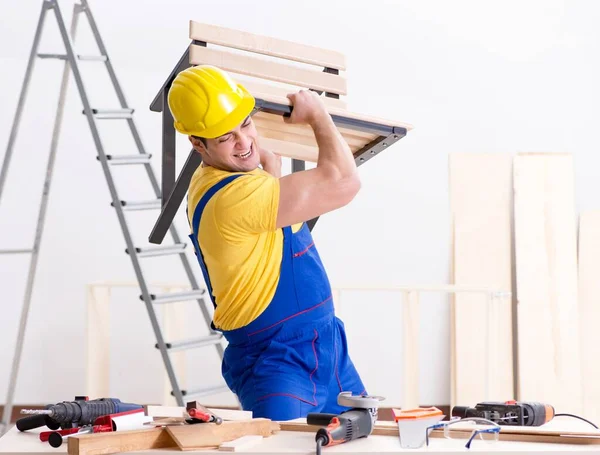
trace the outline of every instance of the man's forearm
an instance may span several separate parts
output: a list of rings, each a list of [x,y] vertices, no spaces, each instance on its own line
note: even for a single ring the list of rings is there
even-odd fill
[[[319,150],[319,154],[317,162],[317,167],[325,167],[330,168],[336,175],[335,177],[341,179],[351,177],[356,174],[356,164],[350,148],[337,128],[330,115],[328,114],[322,116],[319,120],[314,122],[312,126]]]

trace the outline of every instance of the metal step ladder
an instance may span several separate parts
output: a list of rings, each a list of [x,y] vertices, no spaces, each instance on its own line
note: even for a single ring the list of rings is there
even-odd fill
[[[200,288],[186,253],[186,243],[182,242],[174,224],[169,229],[174,244],[161,246],[135,247],[126,218],[126,211],[161,210],[161,192],[158,181],[151,166],[151,156],[145,150],[133,119],[134,110],[128,106],[87,1],[82,0],[74,5],[70,34],[66,28],[57,0],[43,0],[42,7],[10,136],[0,175],[0,199],[5,184],[28,87],[36,58],[51,58],[65,61],[45,180],[39,210],[33,247],[29,249],[0,250],[0,254],[31,254],[30,264],[7,397],[1,422],[7,427],[12,413],[14,393],[41,243],[49,193],[62,120],[65,99],[71,70],[77,86],[97,151],[97,158],[101,165],[108,185],[112,201],[126,243],[126,253],[130,256],[141,291],[140,299],[144,301],[156,339],[156,346],[160,351],[172,388],[172,394],[180,406],[184,406],[184,397],[200,397],[227,390],[225,384],[188,391],[180,389],[170,358],[170,352],[206,346],[215,346],[221,360],[223,355],[222,335],[211,328],[212,304],[208,305],[206,299],[206,289]],[[155,311],[155,305],[194,300],[198,302],[209,331],[209,336],[167,343],[163,338]],[[178,255],[190,284],[190,291],[159,295],[151,294],[141,267],[140,259],[165,255]],[[78,66],[80,62],[104,63],[120,104],[117,109],[96,109],[91,106]],[[117,192],[111,169],[122,165],[144,166],[154,195],[152,199],[140,201],[123,200]],[[137,153],[122,155],[106,154],[102,143],[96,122],[105,119],[117,119],[126,121],[137,147]],[[66,52],[65,54],[37,54],[46,15],[50,10],[54,12]],[[101,55],[84,56],[76,54],[73,46],[79,17],[82,13],[86,16]]]

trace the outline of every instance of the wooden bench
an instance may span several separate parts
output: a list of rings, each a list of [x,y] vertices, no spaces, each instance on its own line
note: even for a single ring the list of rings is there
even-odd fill
[[[347,92],[345,55],[335,51],[197,22],[190,20],[189,29],[190,44],[152,102],[150,110],[162,113],[163,124],[162,173],[162,211],[149,238],[150,243],[161,243],[187,191],[191,177],[201,161],[200,155],[192,150],[179,176],[175,180],[175,132],[171,115],[166,100],[170,85],[177,74],[188,67],[203,64],[210,64],[229,72],[252,93],[256,100],[256,105],[252,114],[259,136],[260,145],[281,155],[292,159],[292,172],[305,169],[305,162],[317,162],[318,148],[312,129],[306,125],[291,125],[284,122],[284,116],[291,114],[292,106],[286,95],[302,89],[314,90],[322,96],[326,106],[340,132],[350,147],[358,165],[362,165],[406,135],[412,126],[408,124],[359,114],[347,110],[345,99]]]

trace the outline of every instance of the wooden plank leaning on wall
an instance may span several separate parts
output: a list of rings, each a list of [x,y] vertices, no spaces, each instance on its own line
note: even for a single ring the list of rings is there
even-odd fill
[[[581,325],[583,398],[583,416],[597,424],[600,420],[600,362],[598,362],[598,346],[600,346],[600,330],[598,330],[598,323],[600,316],[600,210],[582,212],[580,216],[579,237],[579,303]]]
[[[581,377],[577,275],[577,248],[573,166],[572,155],[555,153],[523,153],[516,156],[514,163],[516,281],[518,304],[519,399],[525,401],[540,401],[553,405],[557,412],[582,413],[582,382]]]
[[[449,178],[453,241],[453,283],[457,285],[474,286],[485,286],[510,292],[512,285],[511,245],[512,241],[511,219],[512,207],[512,154],[472,153],[454,153],[449,156]],[[451,405],[473,406],[481,401],[514,399],[514,386],[512,344],[512,313],[510,297],[496,300],[492,305],[484,294],[468,293],[456,293],[452,307]],[[490,322],[489,333],[489,345],[486,344],[487,322]]]

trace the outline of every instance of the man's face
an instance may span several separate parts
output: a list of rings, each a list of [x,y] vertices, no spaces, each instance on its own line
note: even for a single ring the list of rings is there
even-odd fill
[[[237,172],[247,172],[256,169],[260,163],[259,148],[257,142],[257,132],[251,117],[247,117],[238,127],[219,137],[212,139],[206,139],[206,147],[200,140],[190,137],[190,140],[196,150],[200,153],[205,164],[223,170]]]

